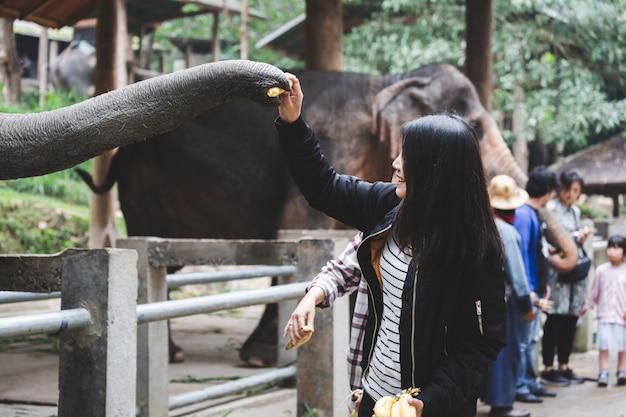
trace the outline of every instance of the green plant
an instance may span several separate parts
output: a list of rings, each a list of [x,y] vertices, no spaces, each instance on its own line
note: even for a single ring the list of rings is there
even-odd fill
[[[582,217],[594,219],[599,219],[608,218],[609,214],[603,210],[599,208],[586,204],[580,204],[581,213]]]
[[[67,248],[83,248],[87,246],[87,235],[89,224],[88,218],[74,215],[53,207],[46,207],[36,203],[20,200],[0,201],[0,210],[2,214],[0,218],[0,253],[11,253],[50,254],[59,252]]]

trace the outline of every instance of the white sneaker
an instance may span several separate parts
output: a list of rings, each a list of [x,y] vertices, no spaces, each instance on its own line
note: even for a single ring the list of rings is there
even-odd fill
[[[607,387],[608,385],[609,374],[607,370],[603,370],[599,372],[597,386],[600,387]]]
[[[626,371],[622,370],[618,370],[616,374],[617,381],[617,385],[619,386],[623,386],[626,385]]]

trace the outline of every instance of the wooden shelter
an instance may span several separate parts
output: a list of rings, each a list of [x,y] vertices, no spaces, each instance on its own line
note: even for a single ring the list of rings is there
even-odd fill
[[[551,167],[558,173],[575,168],[581,175],[584,180],[583,192],[587,194],[593,194],[609,196],[613,199],[613,217],[619,217],[619,194],[626,194],[626,135],[622,133],[606,141],[592,146],[565,158]]]
[[[97,0],[0,0],[0,16],[14,19],[27,20],[49,28],[60,28],[66,26],[72,26],[81,19],[96,17]],[[235,0],[220,0],[128,0],[128,20],[129,26],[139,27],[143,24],[153,24],[181,17],[192,16],[196,14],[217,13],[226,12],[238,15],[241,11],[241,5]],[[184,7],[189,4],[197,5],[197,10],[191,11]],[[259,18],[264,17],[258,12],[250,11],[251,16]]]

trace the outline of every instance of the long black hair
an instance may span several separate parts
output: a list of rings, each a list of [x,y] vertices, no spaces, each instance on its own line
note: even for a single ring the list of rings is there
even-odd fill
[[[584,181],[582,177],[578,171],[574,170],[569,170],[567,171],[563,171],[560,175],[560,189],[568,191],[574,183],[578,182],[581,189],[584,187]]]
[[[404,125],[402,151],[407,192],[395,223],[395,232],[401,247],[411,251],[421,270],[448,271],[452,268],[484,266],[499,268],[503,259],[503,247],[494,220],[488,196],[485,174],[480,156],[479,141],[473,128],[458,115],[440,114],[419,118]]]

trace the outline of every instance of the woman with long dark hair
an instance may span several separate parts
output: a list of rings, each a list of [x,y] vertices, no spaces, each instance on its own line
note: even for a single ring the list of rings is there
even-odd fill
[[[311,206],[364,233],[364,238],[357,252],[360,267],[369,289],[368,321],[363,345],[362,378],[364,393],[358,416],[372,417],[375,402],[384,395],[395,395],[408,388],[420,388],[420,393],[409,403],[416,408],[418,416],[475,416],[479,387],[504,342],[505,311],[502,269],[503,251],[490,206],[477,138],[472,128],[460,117],[453,115],[426,116],[404,125],[402,152],[392,163],[394,171],[392,182],[367,183],[355,177],[339,174],[327,163],[312,130],[301,117],[302,91],[297,77],[287,74],[293,83],[292,90],[283,94],[276,123],[282,147],[292,176]],[[294,343],[302,338],[301,328],[308,324],[305,315],[288,324],[288,334]]]

